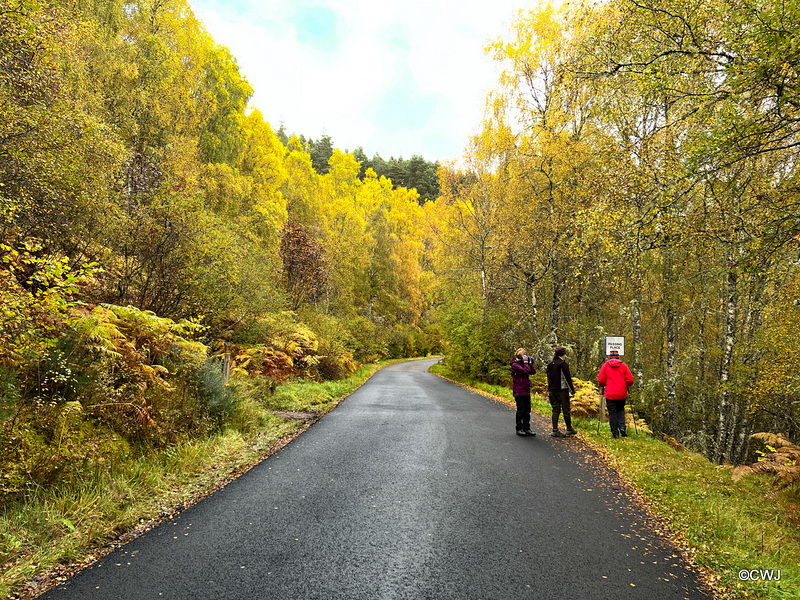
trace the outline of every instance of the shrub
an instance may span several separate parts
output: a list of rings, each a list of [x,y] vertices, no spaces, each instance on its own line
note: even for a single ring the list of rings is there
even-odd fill
[[[110,427],[131,441],[164,444],[203,420],[196,413],[192,396],[197,388],[197,376],[207,356],[207,346],[187,338],[203,329],[199,324],[188,321],[175,322],[135,308],[104,305],[78,320],[59,345],[71,356],[74,369],[85,375],[85,382],[75,387],[75,400],[79,401],[88,415]]]
[[[237,331],[232,338],[236,343],[231,350],[233,358],[232,373],[242,375],[263,375],[279,381],[298,376],[308,376],[317,365],[319,358],[320,341],[318,335],[303,323],[297,323],[295,313],[280,313],[266,316],[255,321],[254,329],[258,335],[249,334],[245,335]],[[257,341],[256,345],[244,345],[241,340]]]
[[[207,361],[201,368],[198,374],[198,393],[199,399],[210,415],[215,419],[217,425],[220,429],[226,420],[230,419],[239,404],[240,398],[234,387],[226,385],[223,377],[221,365],[218,361]]]
[[[575,394],[571,401],[571,413],[575,416],[597,418],[599,409],[599,394],[595,386],[591,383],[574,378],[573,381],[575,388]]]
[[[348,377],[355,373],[360,366],[360,364],[354,361],[352,355],[343,349],[339,351],[332,351],[320,357],[316,369],[322,379],[330,381]]]
[[[346,323],[347,337],[345,345],[350,350],[357,361],[364,363],[370,363],[385,359],[389,356],[383,331],[378,325],[365,317],[356,315]]]

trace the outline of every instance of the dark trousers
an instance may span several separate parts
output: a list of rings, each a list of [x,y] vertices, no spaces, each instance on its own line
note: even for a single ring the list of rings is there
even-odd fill
[[[563,411],[564,422],[567,429],[571,429],[571,411],[569,390],[561,390],[557,391],[549,391],[548,395],[552,410],[552,426],[554,431],[558,429],[559,416]]]
[[[609,417],[609,423],[612,434],[615,438],[620,432],[625,432],[626,428],[624,408],[626,402],[626,398],[622,399],[616,400],[606,400]]]
[[[530,395],[524,395],[520,396],[515,396],[516,408],[516,431],[529,431],[530,427],[531,399]]]

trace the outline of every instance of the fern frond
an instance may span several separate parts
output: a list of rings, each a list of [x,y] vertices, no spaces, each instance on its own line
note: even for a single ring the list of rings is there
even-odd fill
[[[780,433],[776,434],[767,432],[753,433],[750,438],[764,442],[766,445],[778,448],[786,446],[792,446],[794,445]]]
[[[763,456],[759,461],[751,466],[755,473],[768,473],[777,475],[772,485],[778,490],[783,490],[795,484],[800,482],[800,447],[787,440],[783,435],[761,432],[752,435],[752,438],[763,442],[771,452]]]
[[[763,474],[773,474],[777,472],[776,469],[777,465],[770,461],[765,460],[749,465],[754,473]]]
[[[800,466],[794,465],[796,466],[786,467],[779,474],[778,478],[774,483],[776,489],[781,490],[785,489],[800,481]]]
[[[735,482],[748,475],[755,473],[752,467],[745,465],[740,465],[735,468],[733,472],[732,479]]]
[[[662,439],[670,446],[675,449],[681,451],[688,451],[688,449],[674,438],[665,434],[661,434]]]

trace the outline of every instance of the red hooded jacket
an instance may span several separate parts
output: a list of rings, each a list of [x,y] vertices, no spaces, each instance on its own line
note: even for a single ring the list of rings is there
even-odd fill
[[[626,364],[615,358],[611,358],[602,365],[598,375],[598,384],[605,387],[605,397],[609,400],[621,400],[628,398],[628,387],[633,384],[634,380],[632,373]]]

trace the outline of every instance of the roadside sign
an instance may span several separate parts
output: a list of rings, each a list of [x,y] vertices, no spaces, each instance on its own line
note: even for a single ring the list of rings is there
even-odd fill
[[[622,336],[615,337],[611,336],[606,336],[604,339],[605,351],[605,355],[609,356],[612,350],[616,350],[619,354],[619,356],[624,356],[625,352],[625,338]]]

